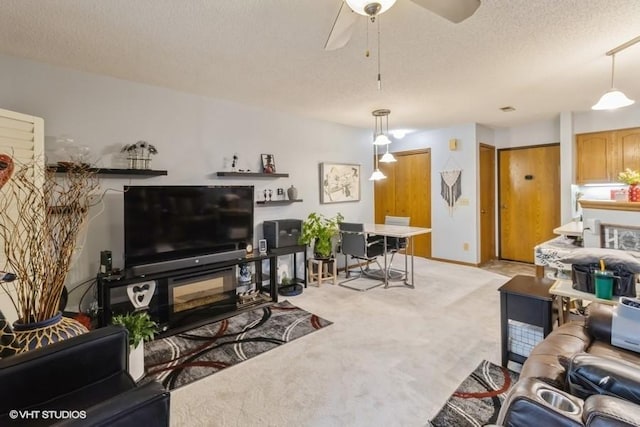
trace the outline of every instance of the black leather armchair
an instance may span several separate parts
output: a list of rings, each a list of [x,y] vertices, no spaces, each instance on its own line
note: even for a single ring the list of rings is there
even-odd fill
[[[0,426],[107,426],[112,427],[139,426],[169,426],[169,409],[170,397],[159,382],[150,382],[138,387],[128,372],[128,332],[120,326],[108,326],[40,349],[0,359]]]
[[[640,355],[611,345],[611,325],[612,311],[611,307],[593,303],[589,307],[589,313],[586,323],[571,323],[562,325],[536,346],[523,366],[520,379],[510,391],[502,406],[497,424],[512,427],[522,427],[546,425],[561,426],[640,426]]]

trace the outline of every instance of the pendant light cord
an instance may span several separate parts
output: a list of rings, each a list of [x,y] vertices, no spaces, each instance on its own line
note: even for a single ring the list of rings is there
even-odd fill
[[[612,54],[612,64],[611,81],[611,87],[613,90],[614,86],[614,81],[615,63],[615,54]]]
[[[380,17],[378,17],[377,22],[377,35],[378,41],[377,39],[378,48],[377,63],[378,69],[377,80],[378,90],[380,91],[382,88],[380,65],[381,60],[380,39]]]

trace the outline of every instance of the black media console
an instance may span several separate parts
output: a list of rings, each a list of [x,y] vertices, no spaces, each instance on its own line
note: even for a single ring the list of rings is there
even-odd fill
[[[142,310],[147,311],[160,327],[162,335],[177,333],[209,322],[228,317],[239,312],[278,301],[277,278],[277,253],[264,255],[257,255],[221,261],[210,264],[135,276],[132,272],[122,275],[98,275],[98,302],[101,309],[99,320],[100,327],[110,324],[113,315]],[[253,271],[250,281],[242,282],[237,272],[242,264],[253,265]],[[262,267],[263,261],[269,261],[269,275],[263,274]]]

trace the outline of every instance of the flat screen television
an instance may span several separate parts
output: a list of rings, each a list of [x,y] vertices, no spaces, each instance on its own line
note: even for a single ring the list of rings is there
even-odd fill
[[[152,265],[166,265],[166,269],[172,269],[171,262],[186,259],[195,259],[213,254],[243,250],[247,244],[253,242],[254,202],[254,186],[124,186],[124,247],[125,268],[130,269],[137,266]],[[178,264],[179,268],[190,264]]]

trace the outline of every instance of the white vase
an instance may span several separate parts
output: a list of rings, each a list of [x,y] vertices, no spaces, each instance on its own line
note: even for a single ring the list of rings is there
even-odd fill
[[[130,346],[129,359],[129,372],[133,379],[136,381],[140,380],[145,373],[144,368],[144,343],[142,342],[136,347]]]

